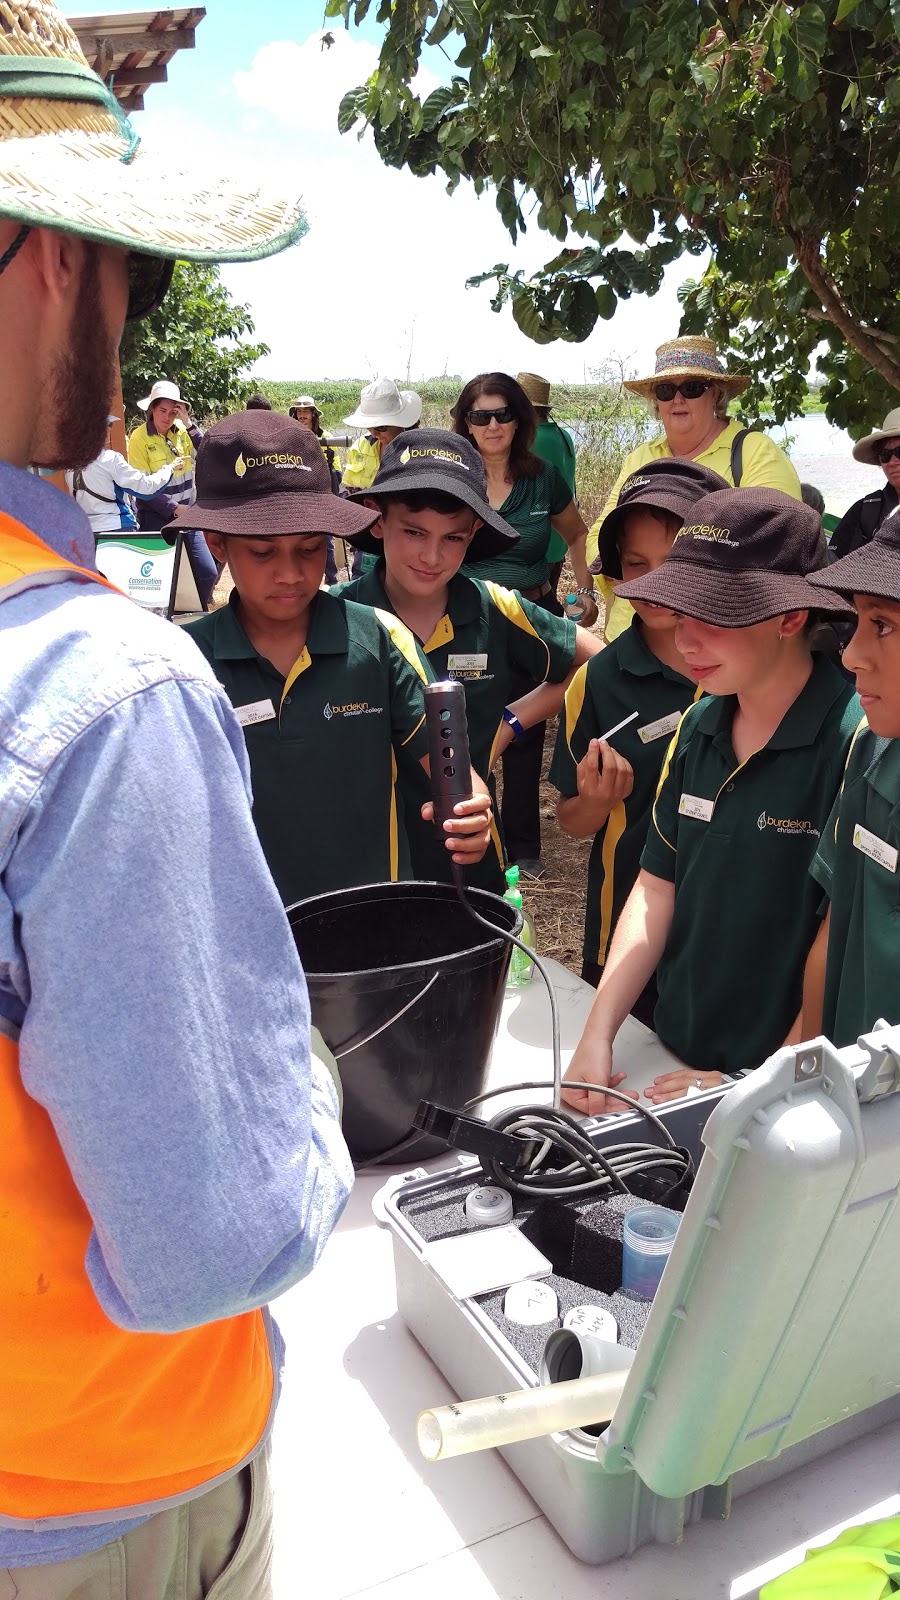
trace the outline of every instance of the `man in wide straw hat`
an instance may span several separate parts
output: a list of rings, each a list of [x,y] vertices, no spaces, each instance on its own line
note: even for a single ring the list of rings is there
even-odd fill
[[[800,480],[786,454],[764,434],[743,428],[739,422],[728,417],[728,402],[750,384],[748,375],[726,371],[712,339],[702,336],[682,335],[659,346],[656,353],[655,373],[649,377],[625,381],[624,388],[644,399],[662,432],[627,455],[599,519],[590,530],[586,547],[589,561],[596,559],[600,525],[617,504],[622,485],[650,461],[672,457],[691,460],[713,471],[734,486],[777,489],[801,500]],[[624,600],[615,598],[609,575],[601,574],[597,584],[607,605],[606,637],[612,639],[631,623],[632,609]]]
[[[0,0],[0,626],[5,647],[0,662],[0,1120],[5,1134],[0,1186],[0,1571],[19,1600],[171,1599],[269,1597],[270,1521],[266,1444],[277,1397],[281,1347],[264,1304],[310,1270],[352,1181],[330,1080],[310,1060],[306,991],[283,911],[251,825],[243,732],[192,641],[107,587],[95,571],[90,526],[74,502],[24,469],[83,467],[103,447],[122,320],[160,303],[176,255],[198,260],[255,259],[296,240],[304,224],[297,204],[178,169],[144,152],[108,90],[88,68],[67,23],[46,0]]]

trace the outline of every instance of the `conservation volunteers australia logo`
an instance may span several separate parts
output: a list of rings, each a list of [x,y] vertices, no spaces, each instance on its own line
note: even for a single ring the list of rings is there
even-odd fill
[[[803,835],[816,838],[820,836],[819,831],[809,819],[787,819],[773,817],[764,810],[759,814],[756,825],[761,833],[771,828],[783,835]]]

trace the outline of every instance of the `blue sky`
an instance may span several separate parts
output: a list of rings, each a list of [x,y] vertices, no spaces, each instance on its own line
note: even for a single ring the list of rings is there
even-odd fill
[[[372,20],[347,34],[334,23],[335,47],[321,50],[322,8],[309,0],[207,0],[207,16],[197,29],[197,48],[174,57],[166,85],[152,87],[136,123],[147,144],[163,143],[165,159],[177,165],[181,156],[212,174],[245,168],[303,197],[310,232],[294,249],[270,261],[222,269],[230,290],[251,306],[258,333],[272,348],[257,370],[272,379],[391,375],[399,380],[496,368],[536,370],[555,380],[586,381],[611,358],[641,372],[651,370],[654,347],[678,331],[677,274],[672,272],[657,297],[630,301],[582,345],[535,346],[518,331],[508,310],[496,316],[489,307],[489,287],[466,291],[465,278],[502,260],[533,271],[559,247],[534,229],[514,248],[497,216],[492,197],[477,198],[468,186],[447,197],[441,177],[420,179],[381,166],[369,139],[337,135],[336,110],[342,94],[373,71],[381,29]],[[424,92],[453,70],[441,52],[427,50]]]

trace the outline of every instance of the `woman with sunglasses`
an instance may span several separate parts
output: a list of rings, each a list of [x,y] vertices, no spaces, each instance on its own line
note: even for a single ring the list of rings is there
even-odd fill
[[[786,454],[765,434],[747,430],[727,413],[730,400],[749,386],[750,376],[725,371],[712,340],[702,336],[682,336],[657,348],[656,367],[653,377],[624,381],[625,389],[642,397],[662,429],[658,436],[628,453],[602,512],[590,531],[587,549],[591,561],[597,556],[599,528],[616,505],[622,484],[650,461],[668,458],[690,459],[713,471],[735,486],[777,489],[801,500],[799,477]],[[629,627],[633,614],[631,605],[613,595],[614,582],[602,576],[595,581],[606,605],[605,631],[608,642]]]
[[[484,463],[488,502],[519,535],[518,543],[502,555],[466,566],[473,576],[518,592],[522,597],[557,615],[563,614],[551,584],[547,552],[553,530],[565,540],[575,580],[586,606],[580,624],[589,628],[598,616],[586,560],[587,529],[570,491],[556,467],[541,460],[532,450],[537,422],[533,406],[519,383],[508,374],[496,372],[477,375],[465,385],[451,412],[456,432],[474,443]],[[542,875],[539,794],[545,724],[539,724],[518,737],[503,755],[503,791],[501,818],[508,856],[527,877]],[[523,694],[536,685],[523,682],[517,692]]]
[[[853,458],[862,463],[881,466],[886,481],[884,485],[866,495],[850,507],[835,529],[830,542],[830,551],[837,559],[841,559],[870,542],[887,517],[896,509],[900,498],[900,408],[895,408],[886,416],[883,425],[855,443],[852,452]]]

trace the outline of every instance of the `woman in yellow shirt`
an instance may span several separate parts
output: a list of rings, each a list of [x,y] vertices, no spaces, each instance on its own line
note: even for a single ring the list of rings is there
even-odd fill
[[[660,346],[656,353],[656,370],[651,378],[625,381],[624,388],[643,397],[663,431],[654,439],[629,452],[601,514],[588,533],[587,554],[606,605],[606,639],[611,640],[631,624],[632,606],[612,594],[616,578],[604,575],[596,562],[599,530],[608,513],[616,507],[621,487],[650,461],[666,458],[692,459],[734,485],[733,454],[740,457],[737,485],[777,489],[801,500],[799,477],[786,454],[768,436],[756,431],[746,431],[738,421],[727,418],[728,402],[750,384],[748,375],[725,372],[712,339],[699,336],[683,336]]]

